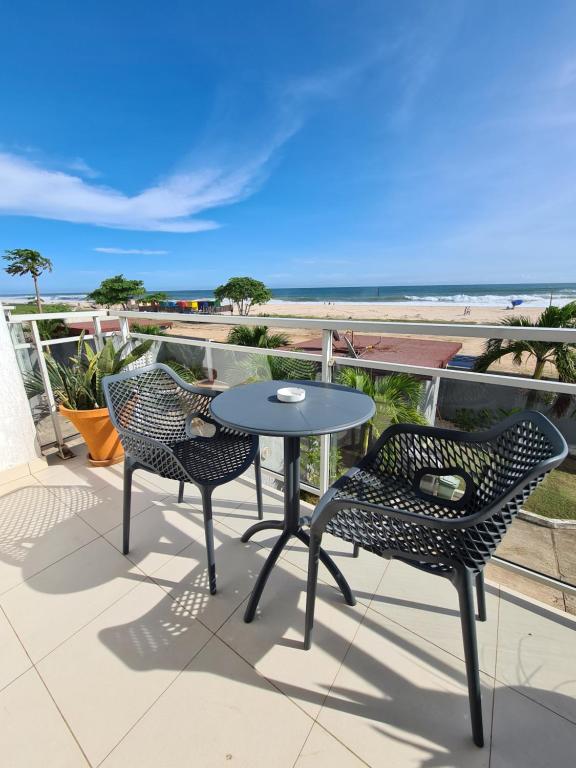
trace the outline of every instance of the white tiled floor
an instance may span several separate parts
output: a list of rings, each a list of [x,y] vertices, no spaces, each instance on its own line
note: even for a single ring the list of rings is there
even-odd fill
[[[176,504],[176,484],[137,472],[135,479],[131,553],[121,555],[121,467],[95,470],[76,459],[0,485],[0,764],[9,768],[97,766],[131,768],[217,767],[358,768],[363,766],[535,768],[573,766],[576,752],[576,621],[492,586],[488,598],[488,623],[478,625],[487,747],[481,750],[472,745],[456,595],[450,585],[397,562],[389,563],[365,553],[355,560],[344,543],[328,539],[327,545],[358,595],[357,607],[346,607],[326,573],[322,571],[314,643],[311,652],[301,650],[304,617],[306,552],[298,541],[284,553],[271,577],[255,621],[247,626],[242,619],[245,603],[275,533],[266,531],[246,545],[238,537],[256,518],[254,489],[246,478],[219,489],[213,498],[219,594],[210,597],[207,586],[203,527],[198,492],[188,487],[184,505]],[[267,517],[282,518],[281,496],[266,493]]]

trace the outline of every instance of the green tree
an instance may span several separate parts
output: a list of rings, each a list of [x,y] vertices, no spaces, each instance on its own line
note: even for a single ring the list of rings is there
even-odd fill
[[[146,291],[142,280],[131,280],[124,278],[123,273],[110,278],[103,280],[98,288],[87,295],[87,299],[108,308],[114,305],[120,304],[126,310],[128,300],[132,298],[144,295]]]
[[[546,363],[550,363],[556,368],[560,381],[569,382],[576,382],[576,345],[556,342],[516,340],[512,339],[489,339],[486,343],[484,352],[476,359],[475,371],[485,372],[496,362],[511,354],[514,365],[521,366],[525,358],[534,360],[533,379],[542,379]],[[543,311],[535,322],[525,316],[504,317],[498,324],[504,327],[570,328],[576,328],[576,300],[562,307],[550,306]]]
[[[533,379],[542,379],[546,364],[555,366],[560,382],[576,383],[576,344],[560,342],[532,341],[509,339],[488,339],[483,354],[478,357],[475,364],[475,371],[486,372],[494,363],[511,354],[514,365],[521,366],[525,359],[534,361]],[[551,305],[542,312],[535,322],[525,316],[504,317],[498,324],[505,327],[567,328],[576,328],[576,300],[561,307]],[[560,394],[554,399],[553,410],[558,415],[562,415],[569,406],[572,396]],[[541,397],[538,392],[531,391],[527,401],[528,406],[533,406]]]
[[[5,251],[4,259],[10,263],[4,270],[9,274],[15,276],[31,275],[33,279],[35,292],[36,302],[39,313],[43,310],[39,291],[38,278],[45,272],[52,272],[53,265],[50,259],[41,255],[38,251],[29,249],[13,249]]]
[[[240,315],[248,315],[253,306],[267,303],[272,297],[272,292],[262,282],[250,277],[234,277],[229,279],[227,283],[219,286],[213,291],[215,296],[220,302],[224,299],[229,299],[236,307]]]
[[[339,383],[358,390],[369,396],[376,402],[376,415],[363,428],[362,453],[366,453],[372,440],[377,438],[384,429],[393,424],[405,423],[428,424],[419,409],[423,392],[423,386],[422,382],[407,374],[392,374],[387,376],[375,377],[365,370],[350,367],[342,369],[337,378]]]
[[[143,296],[139,297],[142,301],[147,302],[158,302],[166,300],[168,297],[165,292],[150,292],[152,293],[147,293]]]
[[[289,337],[284,333],[270,333],[267,326],[235,326],[229,333],[227,339],[228,343],[245,346],[264,348],[276,348],[288,345],[289,341]]]

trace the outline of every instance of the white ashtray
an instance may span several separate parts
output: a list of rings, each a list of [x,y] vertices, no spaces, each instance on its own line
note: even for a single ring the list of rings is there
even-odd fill
[[[276,394],[279,401],[283,402],[292,403],[300,402],[305,399],[306,393],[303,388],[295,387],[284,387],[278,389]]]

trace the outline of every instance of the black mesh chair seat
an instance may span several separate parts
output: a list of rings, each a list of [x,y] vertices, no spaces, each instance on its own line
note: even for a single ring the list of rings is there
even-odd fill
[[[208,485],[214,484],[221,485],[225,478],[233,479],[238,476],[238,469],[242,472],[254,459],[254,436],[221,430],[214,437],[208,438],[198,437],[175,443],[172,447],[175,457],[179,460],[192,482]]]
[[[210,404],[220,391],[201,387],[193,387],[179,378],[170,367],[160,364],[150,366],[108,377],[103,380],[103,388],[111,419],[118,432],[125,451],[124,476],[123,543],[124,555],[129,551],[131,482],[134,470],[144,470],[179,482],[178,502],[183,501],[185,483],[194,483],[201,491],[205,526],[210,588],[211,594],[216,592],[216,580],[213,537],[211,496],[214,488],[240,476],[255,462],[257,502],[259,519],[263,518],[260,461],[257,437],[225,428],[215,422],[210,416]]]
[[[367,456],[335,483],[319,501],[311,520],[305,648],[310,648],[313,622],[319,551],[322,535],[326,531],[354,545],[356,555],[361,548],[383,557],[398,559],[420,569],[449,578],[458,590],[467,671],[474,741],[480,747],[483,743],[483,733],[473,594],[474,580],[477,588],[479,619],[486,620],[483,570],[522,505],[549,471],[560,464],[567,455],[567,445],[561,434],[542,414],[529,411],[512,416],[490,432],[472,434],[415,425],[396,425],[385,431]],[[448,477],[458,479],[459,490],[448,498],[441,498],[429,480]]]

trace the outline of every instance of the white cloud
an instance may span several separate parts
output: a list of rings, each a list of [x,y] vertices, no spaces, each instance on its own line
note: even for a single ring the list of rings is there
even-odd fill
[[[195,217],[201,212],[240,201],[254,192],[272,152],[283,142],[276,141],[256,158],[235,169],[214,167],[178,172],[132,196],[127,195],[118,190],[88,181],[77,175],[44,167],[12,153],[0,152],[0,214],[28,216],[121,229],[189,233],[214,229],[219,226],[216,222]]]
[[[96,252],[107,254],[143,255],[165,255],[170,252],[166,250],[135,249],[129,249],[114,247],[97,247],[93,249]]]

